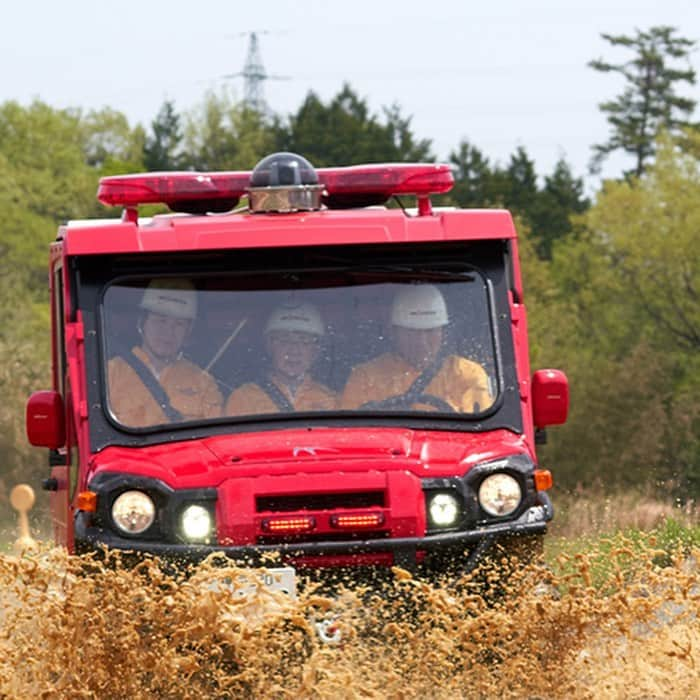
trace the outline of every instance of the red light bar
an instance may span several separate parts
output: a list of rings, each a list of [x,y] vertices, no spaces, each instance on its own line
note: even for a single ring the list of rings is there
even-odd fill
[[[331,516],[330,521],[331,526],[336,528],[357,529],[378,527],[384,524],[384,515],[381,513],[342,514],[336,514]]]
[[[234,171],[213,173],[179,172],[146,173],[106,177],[100,180],[97,197],[104,205],[134,208],[141,204],[166,204],[171,210],[191,213],[222,212],[231,210],[248,191],[251,171]],[[382,204],[395,195],[415,195],[420,198],[447,192],[452,188],[454,181],[450,166],[445,164],[375,164],[333,168],[323,168],[316,170],[320,182],[325,188],[323,202],[330,208],[350,208]]]
[[[425,196],[449,192],[455,183],[450,166],[445,164],[377,164],[334,168],[321,168],[316,171],[320,182],[325,186],[326,193],[322,201],[330,208],[339,208],[365,206],[384,203],[394,195],[408,195]]]
[[[109,206],[135,207],[140,204],[164,204],[174,211],[183,211],[193,213],[211,211],[227,211],[235,207],[239,200],[246,192],[250,178],[250,172],[242,171],[212,173],[178,172],[151,173],[106,177],[100,179],[97,196],[100,202]]]
[[[309,516],[298,516],[296,517],[276,517],[264,519],[262,523],[262,529],[267,532],[274,533],[289,533],[306,532],[314,529],[316,525],[315,517]]]

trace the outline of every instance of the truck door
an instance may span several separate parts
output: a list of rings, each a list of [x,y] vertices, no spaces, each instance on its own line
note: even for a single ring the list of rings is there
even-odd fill
[[[65,335],[63,267],[58,259],[52,271],[51,307],[52,311],[52,353],[53,385],[62,397],[66,421],[66,444],[61,448],[50,451],[49,459],[50,469],[50,506],[56,543],[72,549],[73,537],[73,524],[70,503],[76,483],[77,465],[75,450],[75,432],[70,407],[70,388],[67,381],[67,374],[65,344]]]

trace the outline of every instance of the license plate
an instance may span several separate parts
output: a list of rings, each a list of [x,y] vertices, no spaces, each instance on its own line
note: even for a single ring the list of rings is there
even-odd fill
[[[283,592],[292,599],[296,599],[296,576],[294,567],[277,567],[279,568],[253,569],[240,573],[237,577],[224,579],[221,583],[235,595],[243,596],[255,593],[257,589],[261,586],[269,590]]]

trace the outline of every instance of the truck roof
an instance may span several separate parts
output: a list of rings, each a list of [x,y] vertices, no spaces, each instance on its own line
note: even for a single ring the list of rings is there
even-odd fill
[[[135,222],[116,219],[100,219],[69,222],[59,229],[59,239],[63,240],[64,254],[73,256],[103,254],[142,253],[331,245],[463,241],[516,238],[516,233],[510,212],[497,209],[436,209],[431,216],[410,216],[401,210],[371,207],[365,209],[331,210],[278,214],[235,213],[210,215],[165,215],[141,219]]]

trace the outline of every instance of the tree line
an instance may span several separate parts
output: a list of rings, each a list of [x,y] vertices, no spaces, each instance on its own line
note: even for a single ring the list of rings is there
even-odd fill
[[[612,488],[655,487],[686,498],[700,495],[700,281],[700,196],[700,128],[692,119],[696,105],[678,91],[696,80],[687,58],[695,44],[669,27],[655,27],[629,36],[604,35],[612,50],[622,50],[628,59],[617,63],[601,59],[590,62],[592,70],[615,74],[624,82],[621,94],[599,105],[610,126],[608,142],[592,145],[592,169],[615,150],[628,154],[633,165],[616,179],[606,181],[590,200],[585,196],[583,180],[563,158],[541,177],[525,146],[518,147],[505,163],[496,162],[467,139],[457,143],[446,158],[454,167],[456,186],[440,203],[468,207],[506,207],[514,213],[520,234],[534,367],[557,366],[568,372],[573,405],[569,424],[552,431],[540,457],[564,489],[600,482]],[[0,296],[3,312],[0,341],[0,503],[13,484],[23,479],[37,483],[48,471],[42,455],[25,444],[23,405],[30,391],[50,385],[47,280],[47,250],[61,220],[115,215],[94,199],[100,176],[148,170],[250,170],[263,155],[283,149],[301,153],[317,166],[437,160],[430,140],[417,136],[397,104],[376,111],[347,83],[327,102],[311,91],[295,113],[284,116],[259,112],[233,100],[227,92],[208,92],[194,109],[180,113],[173,102],[166,101],[148,126],[132,125],[119,110],[56,109],[38,100],[26,106],[11,101],[0,104],[0,209],[4,216],[0,238]]]

